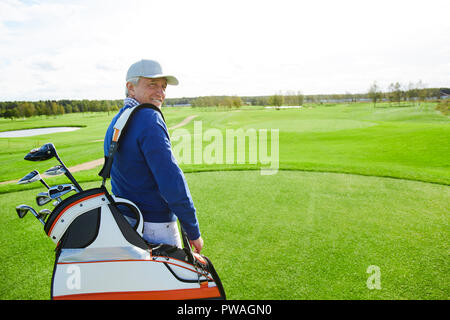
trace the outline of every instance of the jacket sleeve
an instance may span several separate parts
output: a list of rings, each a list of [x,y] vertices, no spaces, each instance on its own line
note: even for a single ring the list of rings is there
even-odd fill
[[[178,164],[172,152],[170,140],[167,128],[160,114],[153,110],[149,109],[144,109],[137,113],[142,131],[138,139],[140,147],[147,164],[151,171],[155,179],[162,197],[166,200],[171,211],[176,215],[187,234],[189,239],[194,240],[200,237],[200,232],[196,212],[188,186],[183,173]]]

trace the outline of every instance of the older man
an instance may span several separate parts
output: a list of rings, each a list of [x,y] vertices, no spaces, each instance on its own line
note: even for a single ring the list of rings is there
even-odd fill
[[[181,241],[176,222],[178,218],[196,252],[200,254],[203,244],[195,209],[184,175],[172,153],[168,130],[160,112],[149,108],[143,108],[138,110],[130,120],[127,131],[115,156],[111,171],[111,178],[112,192],[117,196],[131,200],[138,206],[144,217],[144,238],[148,241],[154,243],[164,243],[181,247]],[[126,97],[124,101],[124,106],[113,119],[106,133],[104,144],[104,151],[107,156],[112,137],[114,124],[122,112],[126,109],[140,104],[149,103],[160,109],[164,101],[167,84],[177,85],[178,81],[175,77],[163,74],[160,64],[152,60],[141,60],[130,66],[126,78]],[[124,214],[129,217],[134,216],[124,208]]]

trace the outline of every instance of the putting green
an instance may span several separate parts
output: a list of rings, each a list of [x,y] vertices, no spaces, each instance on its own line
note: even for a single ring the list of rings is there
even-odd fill
[[[259,171],[228,171],[219,172],[187,173],[186,177],[195,203],[205,244],[204,254],[211,258],[223,281],[229,299],[449,299],[448,252],[448,231],[450,186],[395,179],[344,174],[291,171],[281,171],[271,176],[262,176]],[[40,224],[30,215],[19,221],[14,211],[15,204],[33,203],[35,194],[43,190],[35,189],[0,195],[0,202],[3,221],[0,226],[2,271],[0,285],[0,299],[48,299],[49,295],[54,245],[45,235]],[[366,272],[370,265],[379,267],[381,278],[381,289],[369,289],[366,284],[371,274]],[[97,187],[99,182],[81,184],[84,188]]]

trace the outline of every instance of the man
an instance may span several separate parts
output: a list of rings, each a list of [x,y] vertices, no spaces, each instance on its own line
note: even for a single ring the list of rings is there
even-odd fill
[[[160,112],[149,108],[141,108],[130,118],[127,131],[115,156],[111,170],[111,177],[112,193],[133,202],[138,206],[144,217],[144,238],[148,241],[154,243],[164,243],[181,247],[181,241],[176,222],[178,217],[196,253],[200,253],[203,244],[195,209],[186,180],[172,153],[168,130]],[[113,127],[118,118],[125,109],[145,103],[153,104],[160,110],[165,98],[165,91],[168,84],[177,85],[178,81],[175,77],[163,74],[160,64],[152,60],[141,60],[130,66],[126,76],[126,97],[124,101],[124,106],[113,119],[106,133],[104,144],[104,151],[107,156],[113,132]],[[123,209],[125,216],[134,216],[125,209]]]

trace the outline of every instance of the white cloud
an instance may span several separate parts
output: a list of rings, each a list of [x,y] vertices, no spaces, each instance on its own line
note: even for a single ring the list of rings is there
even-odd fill
[[[448,86],[450,70],[450,46],[447,40],[450,29],[447,13],[450,9],[448,1],[376,1],[290,1],[286,0],[270,1],[134,1],[27,1],[7,0],[0,2],[0,100],[29,99],[114,99],[123,97],[124,76],[129,65],[141,58],[159,59],[167,73],[172,73],[180,79],[180,86],[169,88],[168,97],[208,95],[212,94],[267,95],[282,90],[301,90],[306,93],[364,92],[374,79],[386,87],[390,82],[416,82],[420,79],[429,86]]]

